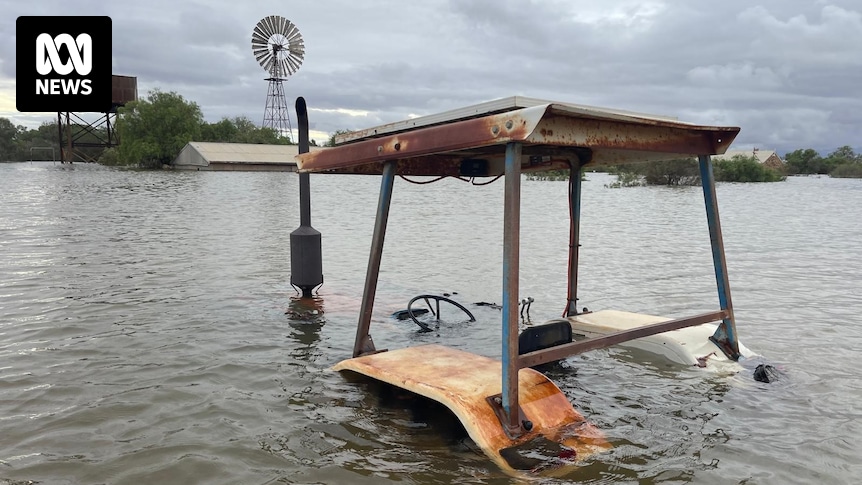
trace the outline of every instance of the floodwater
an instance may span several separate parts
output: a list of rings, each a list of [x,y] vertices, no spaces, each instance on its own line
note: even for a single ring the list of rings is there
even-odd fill
[[[504,483],[513,481],[480,453],[445,410],[328,369],[351,353],[379,185],[379,177],[313,175],[313,225],[323,233],[325,281],[314,307],[298,303],[289,282],[289,233],[299,225],[295,173],[139,172],[76,164],[0,163],[0,482],[45,484]],[[862,371],[857,360],[862,341],[862,179],[792,178],[773,184],[720,184],[717,188],[739,336],[747,347],[783,371],[782,379],[769,385],[753,381],[748,374],[714,375],[615,348],[569,357],[551,376],[575,405],[615,446],[565,477],[545,482],[715,484],[857,483],[862,475]],[[397,348],[420,342],[437,342],[499,357],[499,311],[476,307],[477,323],[465,323],[453,312],[437,332],[419,334],[414,324],[388,318],[417,294],[451,292],[461,303],[501,302],[502,182],[479,188],[453,179],[419,187],[397,179],[372,329],[377,348]],[[718,308],[700,188],[606,188],[612,177],[588,173],[583,199],[581,304],[593,310],[616,309],[683,317]],[[523,181],[521,297],[533,296],[531,318],[537,322],[560,315],[565,299],[567,228],[566,183]]]

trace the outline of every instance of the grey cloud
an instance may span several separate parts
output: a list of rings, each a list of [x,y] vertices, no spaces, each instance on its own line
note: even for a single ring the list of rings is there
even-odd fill
[[[686,121],[740,125],[743,129],[737,143],[785,151],[808,146],[825,152],[847,143],[862,151],[862,55],[862,5],[856,0],[779,0],[704,2],[685,0],[530,0],[430,0],[422,2],[324,0],[286,4],[272,0],[249,4],[231,1],[199,3],[187,0],[80,4],[48,0],[31,6],[9,5],[14,14],[108,13],[113,19],[115,72],[137,76],[142,94],[153,87],[177,91],[200,105],[207,119],[243,115],[257,121],[262,115],[266,91],[265,73],[251,56],[250,35],[255,23],[265,15],[282,14],[298,25],[306,41],[306,59],[301,69],[284,85],[288,97],[305,96],[312,110],[312,123],[318,130],[357,129],[507,96],[521,95],[676,116]],[[0,20],[0,77],[14,76],[14,25],[9,17]],[[337,109],[368,111],[368,116],[352,116]]]

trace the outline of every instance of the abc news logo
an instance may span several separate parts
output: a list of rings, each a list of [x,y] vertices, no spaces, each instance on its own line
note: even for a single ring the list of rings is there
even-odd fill
[[[79,76],[88,76],[92,70],[92,37],[87,34],[81,34],[74,38],[68,34],[61,34],[55,37],[43,33],[36,38],[36,71],[43,76],[50,76],[52,72],[62,76],[69,75],[74,70]],[[73,94],[90,95],[92,92],[91,79],[46,79],[36,79],[36,94]],[[68,62],[63,62],[60,55],[60,46],[67,47],[69,54]]]
[[[104,16],[92,17],[18,17],[17,22],[16,104],[19,111],[26,112],[66,111],[91,112],[106,112],[111,110],[111,18]]]

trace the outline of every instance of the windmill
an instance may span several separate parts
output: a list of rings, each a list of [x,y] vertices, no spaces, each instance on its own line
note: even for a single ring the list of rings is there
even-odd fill
[[[282,136],[292,136],[292,130],[287,102],[284,93],[283,82],[298,70],[304,58],[304,43],[300,32],[292,22],[282,16],[268,16],[259,21],[254,29],[252,37],[252,47],[255,58],[269,75],[266,79],[269,83],[268,91],[263,121],[263,126],[272,128]]]

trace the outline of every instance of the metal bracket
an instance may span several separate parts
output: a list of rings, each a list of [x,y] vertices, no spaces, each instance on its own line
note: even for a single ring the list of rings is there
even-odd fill
[[[709,337],[709,340],[713,342],[717,346],[721,349],[724,354],[730,359],[734,361],[738,361],[741,356],[739,352],[735,351],[734,350],[730,341],[726,336],[721,340],[717,338],[714,335]]]
[[[519,405],[518,408],[518,418],[519,426],[513,428],[509,426],[509,418],[503,406],[502,394],[497,394],[492,396],[486,397],[486,401],[488,402],[498,419],[505,434],[510,440],[514,440],[524,435],[533,429],[533,423],[528,419]]]
[[[362,341],[361,348],[359,354],[361,355],[365,355],[369,354],[376,353],[376,349],[370,334],[367,334]]]

